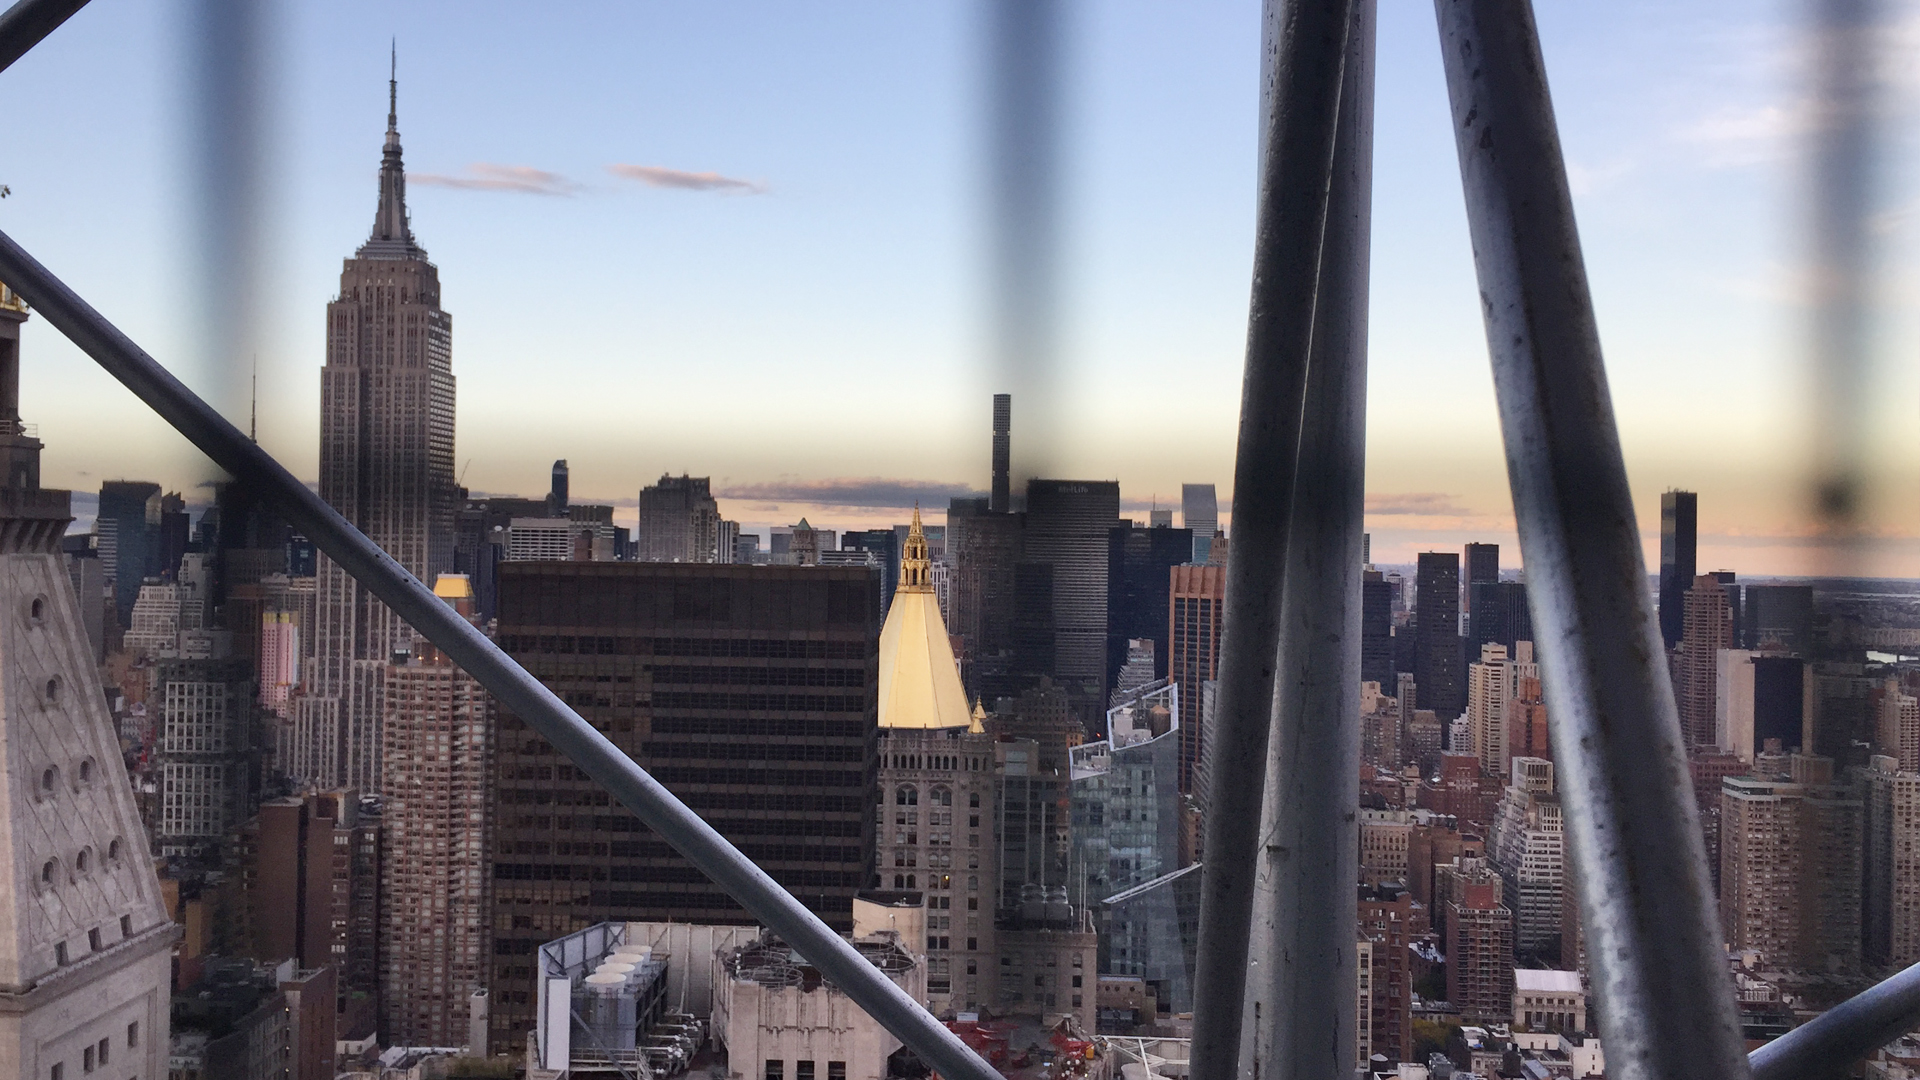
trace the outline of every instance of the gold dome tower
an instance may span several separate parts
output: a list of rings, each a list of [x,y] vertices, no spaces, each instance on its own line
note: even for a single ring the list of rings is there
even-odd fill
[[[932,586],[926,540],[917,506],[901,560],[900,580],[880,638],[878,723],[881,728],[930,730],[968,727],[972,719],[958,674],[957,665]]]

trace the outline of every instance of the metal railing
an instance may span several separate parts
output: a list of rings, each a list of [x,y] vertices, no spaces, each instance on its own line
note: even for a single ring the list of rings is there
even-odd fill
[[[1235,488],[1234,558],[1230,561],[1195,1004],[1194,1080],[1349,1076],[1353,1021],[1354,778],[1358,772],[1357,633],[1370,188],[1373,0],[1266,0],[1269,47],[1259,222]],[[1529,0],[1436,0],[1452,113],[1536,637],[1548,684],[1573,864],[1612,1074],[1642,1080],[1813,1076],[1838,1070],[1920,1022],[1920,964],[1894,976],[1750,1055],[1743,1055],[1670,688],[1653,613],[1536,29]],[[923,1059],[952,1080],[993,1080],[998,1074],[861,955],[546,688],[2,233],[0,278],[223,469],[267,496],[294,526],[782,938]],[[0,70],[84,5],[84,0],[23,0],[0,16]]]

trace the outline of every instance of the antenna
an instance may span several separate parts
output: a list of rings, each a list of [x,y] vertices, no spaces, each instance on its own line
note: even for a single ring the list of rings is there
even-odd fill
[[[251,382],[250,407],[250,420],[249,437],[251,441],[257,444],[257,352],[253,354]]]

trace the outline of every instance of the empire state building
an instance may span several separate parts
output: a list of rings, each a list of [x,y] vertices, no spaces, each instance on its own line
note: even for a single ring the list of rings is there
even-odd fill
[[[442,309],[437,269],[411,233],[405,198],[405,177],[396,115],[397,81],[390,81],[390,108],[379,179],[379,202],[370,236],[343,265],[338,296],[327,309],[327,349],[322,379],[319,494],[417,578],[429,582],[451,567],[456,493],[454,471],[455,381],[451,371],[451,316]],[[289,775],[325,786],[343,785],[378,794],[380,781],[381,673],[394,650],[410,645],[412,630],[324,555],[318,565],[314,652],[305,677],[306,695],[297,705],[285,761]]]

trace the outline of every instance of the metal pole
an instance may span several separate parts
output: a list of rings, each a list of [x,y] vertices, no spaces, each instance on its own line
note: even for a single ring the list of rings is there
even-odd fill
[[[1744,1077],[1746,1066],[1673,697],[1656,622],[1531,5],[1527,0],[1435,0],[1455,134],[1519,535],[1579,895],[1611,1073],[1634,1080]]]
[[[1191,1069],[1192,1080],[1231,1080],[1238,1071],[1260,809],[1272,711],[1290,519],[1343,65],[1354,0],[1266,0],[1282,7],[1275,38],[1275,84],[1269,102],[1233,500],[1232,553],[1229,559],[1214,728],[1203,732],[1214,766],[1207,804]]]
[[[0,232],[0,279],[231,475],[272,499],[280,512],[353,577],[481,683],[507,709],[525,721],[792,947],[928,1064],[953,1080],[1001,1080],[999,1074],[857,951],[582,718],[291,474],[133,343],[4,234]]]
[[[1356,898],[1358,856],[1360,628],[1375,21],[1375,0],[1356,0],[1346,48],[1331,185],[1323,242],[1283,596],[1277,698],[1268,760],[1247,994],[1251,1004],[1243,1018],[1242,1074],[1282,1080],[1330,1080],[1353,1075],[1356,1029]]]
[[[4,70],[56,29],[86,4],[88,0],[20,0],[0,15],[0,70]]]
[[[1916,963],[1747,1055],[1754,1080],[1794,1080],[1847,1074],[1852,1064],[1920,1024],[1920,965]]]

